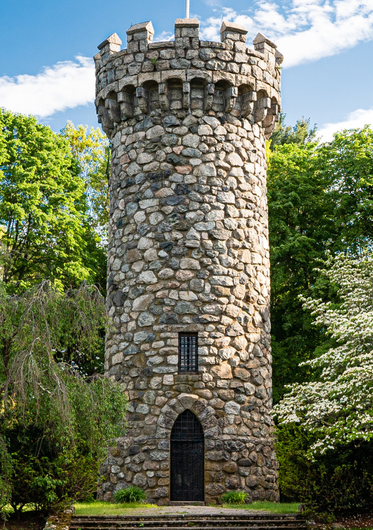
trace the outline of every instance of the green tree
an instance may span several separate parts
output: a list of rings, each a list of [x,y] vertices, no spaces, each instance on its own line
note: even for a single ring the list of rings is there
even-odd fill
[[[285,385],[305,377],[309,371],[305,368],[299,371],[298,364],[312,355],[316,345],[320,343],[320,333],[312,327],[310,315],[302,311],[299,295],[308,292],[315,281],[317,274],[314,270],[318,259],[324,256],[331,239],[336,239],[333,221],[333,205],[330,197],[324,193],[329,184],[324,175],[316,170],[318,151],[317,144],[294,144],[279,145],[271,155],[268,174],[269,227],[271,256],[271,308],[273,363],[274,401],[277,402],[283,395]]]
[[[302,429],[301,425],[292,424],[280,426],[277,430],[276,456],[279,462],[279,484],[283,498],[295,502],[302,503],[305,509],[304,515],[310,515],[325,522],[332,522],[337,514],[348,514],[355,515],[362,512],[371,513],[373,506],[373,442],[352,442],[346,445],[338,446],[332,451],[315,455],[312,459],[306,456],[312,444],[319,438]]]
[[[12,113],[4,110],[0,110],[0,234],[2,261],[1,269],[3,282],[13,291],[26,288],[46,278],[59,282],[60,286],[78,286],[84,279],[92,283],[96,280],[97,261],[103,260],[98,244],[100,239],[88,222],[88,210],[86,184],[79,172],[78,162],[72,153],[67,139],[58,134],[53,133],[49,127],[37,123],[36,118]]]
[[[3,505],[6,497],[15,510],[21,510],[26,503],[35,503],[39,509],[47,510],[59,503],[92,495],[96,487],[98,465],[105,456],[110,440],[123,434],[126,399],[119,386],[103,376],[88,377],[78,364],[71,361],[71,357],[85,360],[95,354],[95,344],[101,340],[100,330],[105,319],[105,305],[103,297],[95,287],[85,286],[62,294],[48,282],[44,282],[18,295],[10,295],[0,284],[0,395],[2,406],[0,410],[0,473],[1,479],[8,488],[0,499]]]
[[[332,141],[321,145],[318,156],[317,170],[331,183],[324,193],[330,196],[333,203],[333,220],[337,234],[337,247],[354,255],[358,254],[371,245],[373,238],[372,214],[373,210],[373,130],[367,126],[361,129],[344,130],[335,134]]]
[[[270,146],[272,150],[276,145],[295,144],[299,144],[297,145],[312,143],[316,142],[317,126],[316,124],[311,130],[310,125],[310,119],[306,119],[303,117],[297,121],[294,127],[288,126],[285,123],[286,115],[282,112],[279,117],[279,121],[274,132],[273,133],[270,140]]]
[[[99,130],[82,125],[75,126],[69,120],[61,133],[63,137],[67,139],[70,149],[79,169],[79,173],[85,184],[87,203],[87,222],[95,235],[93,252],[89,251],[86,254],[86,261],[90,259],[90,265],[95,272],[95,283],[101,286],[102,292],[106,292],[107,258],[109,203],[109,180],[111,169],[111,151],[108,138]]]
[[[312,319],[309,311],[302,311],[299,295],[308,296],[316,284],[321,295],[331,295],[329,285],[324,282],[316,269],[325,258],[327,250],[333,254],[341,252],[355,254],[370,246],[372,238],[372,227],[370,221],[373,169],[373,133],[368,127],[361,130],[345,131],[337,134],[332,142],[325,144],[310,143],[299,141],[279,143],[269,154],[268,184],[269,228],[271,251],[271,299],[274,388],[275,403],[284,395],[285,385],[313,378],[314,370],[309,364],[298,368],[299,363],[321,353],[328,348],[330,340],[321,330],[311,326]]]
[[[277,452],[280,463],[280,482],[283,493],[302,501],[315,511],[331,514],[343,510],[371,510],[373,506],[373,482],[372,478],[373,430],[373,261],[370,255],[354,259],[348,255],[340,254],[327,261],[320,275],[335,288],[332,297],[319,298],[316,289],[312,297],[303,299],[304,307],[311,313],[315,327],[323,329],[330,338],[330,347],[320,355],[303,363],[317,370],[317,377],[312,381],[294,384],[285,396],[273,409],[278,425],[278,443]]]
[[[89,207],[90,222],[95,228],[102,238],[102,244],[106,243],[107,237],[109,206],[109,186],[111,153],[109,141],[99,128],[93,129],[83,125],[74,126],[72,122],[68,121],[61,133],[68,141],[73,155],[78,164],[79,170],[86,183]]]
[[[302,363],[320,369],[317,381],[291,385],[291,390],[274,409],[280,424],[300,423],[303,429],[318,436],[311,448],[311,453],[322,453],[344,444],[359,441],[370,441],[373,437],[373,298],[373,261],[370,257],[355,259],[342,254],[328,260],[321,274],[338,288],[336,300],[324,300],[313,297],[303,298],[304,307],[311,312],[315,326],[324,328],[333,341],[333,346],[321,355]]]

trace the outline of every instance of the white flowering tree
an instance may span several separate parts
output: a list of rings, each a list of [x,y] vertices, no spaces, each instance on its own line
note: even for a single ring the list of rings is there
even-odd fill
[[[334,346],[317,358],[304,363],[320,370],[318,381],[291,385],[288,393],[280,403],[274,407],[274,414],[280,425],[289,424],[300,424],[305,431],[316,435],[317,439],[310,448],[308,456],[316,456],[334,448],[355,441],[369,441],[373,436],[373,260],[370,256],[359,259],[352,259],[345,256],[339,256],[328,261],[326,270],[321,272],[337,287],[338,303],[309,298],[304,300],[304,307],[310,310],[315,319],[313,324],[321,326],[333,340]]]

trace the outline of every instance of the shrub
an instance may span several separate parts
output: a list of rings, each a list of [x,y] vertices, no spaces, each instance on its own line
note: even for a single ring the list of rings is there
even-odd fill
[[[328,515],[360,511],[368,511],[373,509],[373,442],[351,443],[347,445],[338,447],[312,459],[305,457],[310,447],[317,441],[317,437],[305,432],[301,427],[292,425],[278,428],[277,433],[278,441],[276,447],[276,453],[280,465],[279,472],[279,482],[283,499],[300,502],[305,506],[307,510],[323,519]]]
[[[239,504],[244,504],[249,496],[248,494],[243,491],[230,491],[232,492],[227,492],[222,495],[222,499],[223,503],[232,504],[230,505]]]
[[[131,486],[131,487],[117,491],[114,495],[114,499],[116,503],[140,502],[146,500],[146,495],[144,491],[140,488],[136,486]]]

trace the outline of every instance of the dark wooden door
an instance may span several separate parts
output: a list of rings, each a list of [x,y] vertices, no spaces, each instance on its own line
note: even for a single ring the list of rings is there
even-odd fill
[[[176,420],[171,433],[171,500],[176,501],[204,501],[204,439],[202,427],[199,421],[191,411],[185,410]]]

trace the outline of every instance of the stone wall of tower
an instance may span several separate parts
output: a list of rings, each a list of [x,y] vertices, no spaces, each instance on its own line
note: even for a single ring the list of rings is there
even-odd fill
[[[202,423],[205,439],[205,497],[207,502],[218,502],[220,495],[229,489],[244,489],[255,499],[278,500],[277,465],[273,448],[271,410],[271,362],[269,306],[269,262],[265,140],[271,134],[278,116],[281,56],[273,43],[259,34],[254,41],[254,50],[246,49],[246,29],[224,21],[221,32],[222,43],[199,41],[197,20],[181,19],[175,24],[175,42],[152,43],[152,23],[137,24],[128,29],[128,49],[120,51],[120,40],[115,34],[100,45],[100,53],[95,57],[97,73],[97,109],[99,120],[112,142],[112,175],[110,183],[110,226],[108,260],[108,312],[112,322],[107,338],[105,367],[108,375],[120,382],[129,397],[128,436],[120,440],[101,469],[100,497],[110,500],[114,491],[132,484],[139,485],[159,504],[167,503],[170,493],[170,433],[177,415],[189,408]],[[178,332],[198,332],[199,373],[195,374],[178,374]]]

